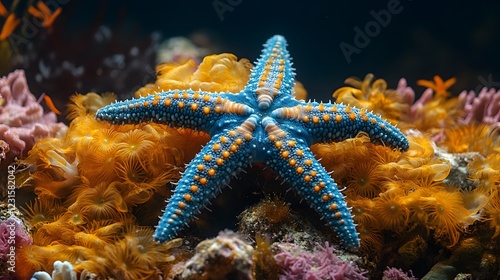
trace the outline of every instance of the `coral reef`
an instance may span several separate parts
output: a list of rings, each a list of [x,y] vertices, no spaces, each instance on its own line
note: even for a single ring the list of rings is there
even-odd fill
[[[38,103],[36,98],[29,90],[24,71],[22,70],[17,70],[4,77],[0,78],[0,139],[9,145],[9,151],[5,154],[6,159],[2,162],[3,166],[10,164],[15,157],[25,156],[30,149],[32,148],[36,141],[48,137],[53,137],[60,131],[65,129],[66,125],[57,121],[55,113],[51,112],[45,113],[42,105]]]
[[[265,198],[245,210],[240,216],[238,233],[223,232],[217,237],[201,242],[193,252],[188,244],[195,245],[200,239],[192,229],[181,233],[186,242],[176,238],[162,245],[153,241],[153,227],[164,203],[172,194],[172,184],[181,178],[180,173],[208,139],[208,135],[185,129],[176,129],[153,123],[120,126],[97,121],[93,118],[97,110],[115,100],[117,95],[92,93],[74,95],[69,106],[69,128],[56,123],[54,112],[46,113],[29,91],[22,70],[0,79],[2,84],[1,125],[11,128],[30,127],[40,129],[14,139],[2,138],[0,156],[5,163],[10,162],[13,154],[22,158],[17,176],[30,180],[15,180],[19,198],[31,200],[20,207],[25,217],[15,218],[16,264],[24,270],[1,276],[28,280],[37,271],[60,271],[70,263],[77,277],[128,279],[190,279],[200,276],[238,275],[242,279],[260,278],[273,279],[310,276],[318,278],[344,271],[343,277],[383,279],[448,278],[464,276],[480,279],[493,279],[499,272],[500,204],[500,159],[498,90],[485,88],[480,92],[464,91],[459,95],[452,90],[453,79],[446,81],[438,77],[431,81],[416,83],[428,88],[418,93],[402,78],[395,89],[369,73],[363,80],[351,78],[333,95],[338,101],[375,112],[397,124],[409,139],[409,150],[404,152],[373,144],[363,132],[344,142],[315,144],[310,148],[336,181],[352,211],[362,246],[356,254],[349,254],[326,242],[338,242],[337,237],[302,203],[282,198]],[[186,90],[190,88],[222,92],[243,90],[254,67],[249,61],[230,54],[206,56],[199,66],[194,58],[158,65],[155,83],[128,81],[121,90],[141,86],[135,97],[152,95],[172,89]],[[158,37],[144,47],[145,57],[132,51],[126,61],[148,58],[136,65],[152,64]],[[109,50],[109,72],[130,76],[112,58],[113,51]],[[4,216],[1,225],[0,247],[7,248],[6,229],[11,220]],[[64,78],[51,69],[48,76],[40,79],[50,88],[51,83]],[[8,36],[17,19],[13,17],[2,29],[2,35]],[[81,69],[78,64],[71,64],[64,70],[76,77]],[[34,120],[12,114],[22,109],[25,116],[32,105]],[[104,26],[99,29],[102,41],[113,40]],[[305,90],[297,82],[293,91],[305,98]],[[40,65],[40,58],[32,58],[26,65]],[[117,82],[105,79],[103,85]],[[33,133],[41,133],[41,137],[32,138]],[[63,61],[62,55],[54,60]]]

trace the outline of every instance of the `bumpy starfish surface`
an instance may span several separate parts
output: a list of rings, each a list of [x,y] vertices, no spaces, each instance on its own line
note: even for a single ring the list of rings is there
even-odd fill
[[[342,104],[297,101],[292,95],[294,83],[294,71],[284,37],[277,35],[267,41],[245,88],[240,93],[217,93],[194,90],[173,90],[144,97],[115,103],[98,110],[95,118],[116,124],[133,123],[148,121],[204,131],[211,135],[211,139],[188,165],[165,209],[154,234],[155,239],[162,242],[173,238],[194,216],[213,197],[242,169],[254,162],[263,162],[288,182],[333,228],[345,246],[357,249],[360,243],[350,211],[336,184],[325,169],[315,158],[309,147],[312,143],[340,141],[354,137],[360,132],[367,132],[372,142],[403,150],[409,149],[409,142],[398,129],[372,113]]]

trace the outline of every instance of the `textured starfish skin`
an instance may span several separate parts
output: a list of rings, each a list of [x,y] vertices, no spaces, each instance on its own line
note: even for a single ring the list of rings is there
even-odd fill
[[[172,90],[154,95],[115,103],[98,110],[95,118],[116,124],[135,123],[147,121],[204,131],[211,135],[211,139],[188,165],[165,209],[154,234],[154,239],[163,242],[173,238],[211,198],[217,195],[233,176],[253,162],[263,162],[288,182],[331,226],[339,236],[342,244],[350,248],[358,248],[360,243],[351,214],[337,185],[322,166],[314,157],[309,147],[313,143],[341,141],[354,137],[362,131],[368,134],[372,142],[407,151],[409,142],[399,130],[376,115],[353,107],[337,104],[298,101],[293,96],[294,74],[284,37],[277,35],[267,41],[245,88],[240,93],[216,93],[191,90]]]

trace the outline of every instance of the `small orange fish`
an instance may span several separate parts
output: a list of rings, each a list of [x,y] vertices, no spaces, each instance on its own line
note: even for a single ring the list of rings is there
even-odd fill
[[[43,92],[42,96],[46,104],[51,111],[58,115],[62,114],[61,113],[55,106],[52,100],[49,96],[44,93]]]

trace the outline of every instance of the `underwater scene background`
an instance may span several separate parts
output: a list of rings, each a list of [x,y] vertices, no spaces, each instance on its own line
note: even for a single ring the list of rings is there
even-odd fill
[[[379,1],[309,2],[228,0],[192,1],[157,1],[1,0],[0,11],[0,279],[500,279],[500,55],[499,1],[468,2]],[[265,151],[264,159],[254,157],[258,148]]]

